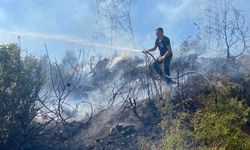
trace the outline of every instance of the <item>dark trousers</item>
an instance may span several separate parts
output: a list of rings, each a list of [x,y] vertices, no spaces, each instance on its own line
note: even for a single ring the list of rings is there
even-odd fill
[[[170,64],[172,57],[172,55],[168,55],[170,56],[166,57],[164,61],[162,62],[159,62],[157,59],[153,64],[153,66],[155,70],[160,76],[164,77],[164,74],[165,72],[165,75],[170,76]],[[164,64],[164,73],[163,72],[160,66],[162,63]],[[165,79],[167,80],[167,82],[171,80],[169,78]]]

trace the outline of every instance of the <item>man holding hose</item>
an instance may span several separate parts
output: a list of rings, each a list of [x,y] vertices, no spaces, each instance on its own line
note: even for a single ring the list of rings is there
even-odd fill
[[[160,57],[158,57],[157,61],[155,61],[153,65],[156,71],[159,75],[164,76],[162,71],[160,67],[160,64],[164,63],[164,71],[165,75],[170,76],[170,64],[172,57],[172,51],[169,38],[164,35],[164,33],[163,28],[160,27],[156,29],[156,36],[157,36],[154,47],[144,51],[145,54],[149,52],[155,51],[158,48],[160,52]],[[167,76],[166,81],[169,84],[174,82],[169,78]]]

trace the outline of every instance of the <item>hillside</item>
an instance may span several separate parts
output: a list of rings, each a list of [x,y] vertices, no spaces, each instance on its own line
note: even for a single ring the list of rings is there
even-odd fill
[[[150,66],[151,58],[143,59],[137,57],[117,56],[101,59],[87,72],[82,73],[82,69],[77,69],[68,67],[69,62],[65,61],[60,64],[53,65],[44,59],[39,60],[32,57],[21,58],[17,52],[21,50],[15,45],[1,46],[1,55],[6,57],[0,63],[6,65],[2,67],[1,78],[2,93],[1,106],[5,110],[1,112],[2,120],[1,132],[7,135],[2,137],[1,149],[16,149],[22,147],[26,149],[132,149],[201,149],[209,148],[220,149],[249,149],[249,111],[250,87],[249,69],[245,66],[249,57],[247,55],[239,61],[219,58],[204,58],[199,56],[189,55],[175,58],[172,63],[172,75],[179,73],[179,77],[175,80],[178,84],[167,85],[164,80],[155,73]],[[46,69],[54,71],[45,78],[41,75]],[[16,102],[4,100],[8,97]],[[17,72],[21,72],[20,76],[16,79]],[[11,118],[5,118],[11,113]],[[8,68],[10,64],[14,68]],[[61,68],[58,76],[58,68]],[[19,99],[23,95],[27,96]],[[3,139],[8,140],[3,143]],[[11,94],[8,89],[12,90]]]

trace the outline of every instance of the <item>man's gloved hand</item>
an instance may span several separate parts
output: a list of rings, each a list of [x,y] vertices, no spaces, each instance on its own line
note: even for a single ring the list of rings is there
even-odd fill
[[[162,62],[166,59],[165,58],[164,56],[160,56],[157,60],[160,62]]]

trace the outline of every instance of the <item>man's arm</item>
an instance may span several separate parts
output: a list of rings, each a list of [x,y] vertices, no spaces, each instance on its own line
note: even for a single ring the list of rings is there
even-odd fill
[[[172,52],[172,50],[171,45],[168,45],[167,48],[168,49],[167,52],[162,56],[165,58],[171,54]]]
[[[145,54],[149,52],[154,51],[157,49],[157,45],[154,46],[154,47],[143,51],[144,54],[145,52]]]
[[[157,49],[157,45],[154,45],[154,47],[147,50],[147,51],[152,52],[150,51],[155,51]]]
[[[163,62],[161,61],[165,61],[163,60],[172,53],[172,50],[171,45],[168,45],[167,47],[168,49],[166,53],[162,56],[158,58],[158,61]]]

